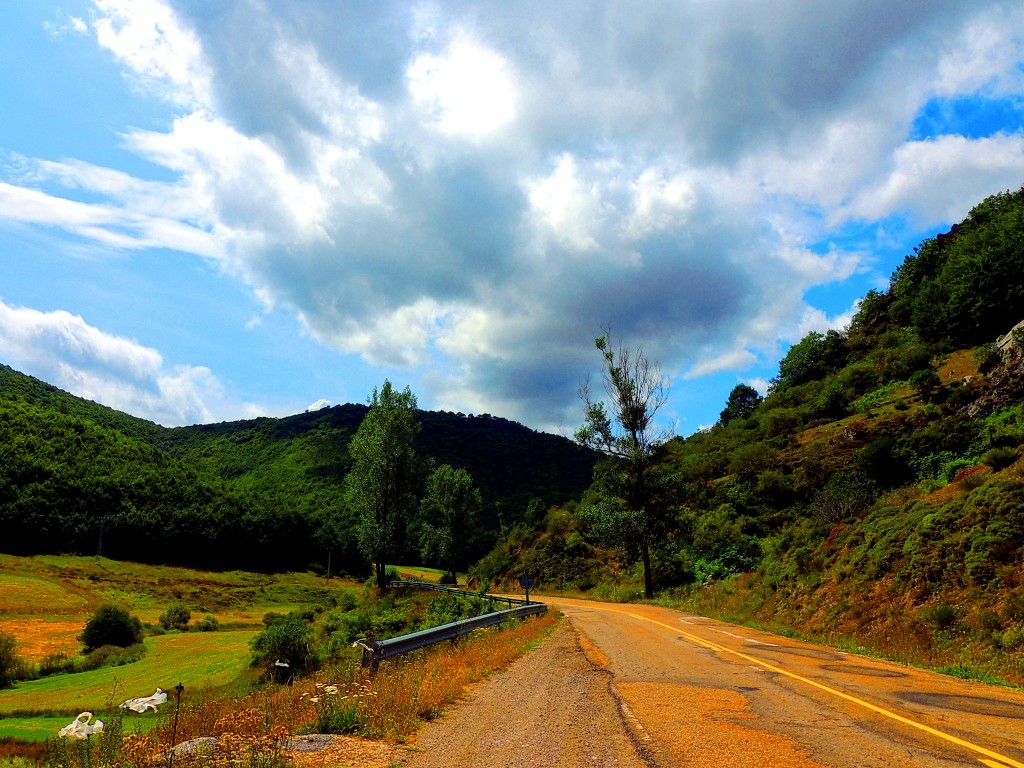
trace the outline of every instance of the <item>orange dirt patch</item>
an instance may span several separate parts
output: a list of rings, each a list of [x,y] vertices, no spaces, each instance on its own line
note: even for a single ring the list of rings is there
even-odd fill
[[[70,655],[76,654],[82,648],[77,638],[84,627],[84,621],[47,621],[27,619],[12,619],[3,621],[0,627],[4,631],[13,634],[18,643],[18,654],[29,661],[38,662],[50,653],[66,653]]]
[[[591,664],[602,669],[608,666],[609,660],[606,655],[581,633],[577,632],[577,638],[580,646],[584,654]]]
[[[330,744],[320,751],[306,752],[291,751],[287,753],[294,768],[327,768],[333,766],[343,766],[347,768],[387,768],[396,764],[407,750],[403,747],[392,743],[348,736],[335,736]]]
[[[775,768],[826,768],[821,764],[809,758],[798,743],[788,738],[752,726],[757,716],[747,711],[747,703],[743,696],[733,691],[663,683],[616,683],[614,687],[641,723],[659,723],[671,722],[677,726],[671,729],[657,728],[658,737],[665,749],[682,764],[698,766],[721,766],[725,755],[730,768],[762,768],[769,765]],[[743,720],[752,725],[742,725]]]
[[[978,366],[974,359],[973,350],[960,350],[947,356],[937,370],[940,379],[943,384],[948,384],[955,380],[960,380],[966,376],[974,376],[978,374]]]

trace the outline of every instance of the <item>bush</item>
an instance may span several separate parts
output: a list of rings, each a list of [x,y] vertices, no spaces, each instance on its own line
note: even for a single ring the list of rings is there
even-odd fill
[[[946,603],[943,603],[939,605],[925,610],[924,615],[926,620],[938,630],[947,630],[952,628],[957,622],[958,613],[956,608]]]
[[[255,637],[251,644],[254,656],[252,665],[262,667],[267,675],[281,682],[294,675],[312,671],[313,665],[312,643],[313,633],[309,623],[292,614],[274,618],[265,630]]]
[[[126,647],[141,643],[143,638],[142,625],[138,618],[130,615],[126,610],[118,606],[108,604],[100,607],[89,619],[79,639],[84,644],[86,654],[105,645]]]
[[[127,647],[123,647],[112,645],[105,645],[93,650],[86,655],[84,662],[81,666],[83,671],[107,667],[116,667],[136,662],[145,656],[145,647],[141,642]]]
[[[185,630],[191,618],[191,610],[183,603],[174,603],[167,608],[166,611],[159,616],[158,620],[161,626],[166,630]]]
[[[76,672],[76,667],[75,660],[66,653],[58,652],[54,652],[46,655],[40,662],[38,668],[38,677],[44,677],[57,674]]]
[[[816,495],[813,505],[815,515],[823,524],[835,525],[852,516],[858,515],[870,505],[877,496],[877,489],[874,482],[861,470],[847,469],[835,473],[829,480],[825,487]]]
[[[219,630],[220,626],[218,620],[212,614],[208,614],[196,623],[193,627],[194,630],[204,632],[210,632]]]
[[[344,696],[319,694],[321,699],[316,705],[316,721],[310,729],[311,733],[330,734],[360,734],[366,729],[366,720],[359,710],[360,699],[356,696]]]
[[[0,632],[0,689],[11,686],[16,680],[23,679],[27,673],[27,663],[17,654],[17,641],[13,634],[5,632]]]
[[[1005,468],[1014,463],[1017,459],[1019,454],[1017,448],[1005,447],[996,447],[987,451],[982,458],[982,463],[990,467],[994,470],[1000,470]]]
[[[909,377],[909,383],[918,393],[923,400],[930,400],[933,396],[942,386],[939,375],[932,368],[925,368],[916,371]]]

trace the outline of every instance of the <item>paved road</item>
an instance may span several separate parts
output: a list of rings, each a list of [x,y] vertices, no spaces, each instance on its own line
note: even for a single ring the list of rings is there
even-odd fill
[[[637,743],[662,767],[687,765],[857,768],[894,766],[1024,768],[1024,693],[957,679],[842,652],[667,609],[542,597],[542,601],[558,605],[573,625],[591,662],[611,673],[611,691],[619,700],[620,710]]]

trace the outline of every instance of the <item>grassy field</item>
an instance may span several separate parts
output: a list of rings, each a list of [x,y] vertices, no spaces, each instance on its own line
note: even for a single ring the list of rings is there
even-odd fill
[[[96,711],[107,709],[128,698],[150,695],[158,686],[168,691],[180,682],[188,688],[221,685],[231,682],[249,663],[249,642],[256,633],[255,629],[223,632],[170,634],[146,639],[147,655],[135,663],[117,667],[107,667],[80,673],[52,676],[20,683],[15,688],[0,691],[0,716],[9,716],[17,713],[34,714],[76,714],[82,710]]]
[[[110,602],[123,606],[151,626],[171,603],[182,601],[192,609],[194,621],[209,613],[233,628],[229,631],[174,633],[146,638],[147,656],[132,664],[21,682],[15,688],[0,691],[0,736],[37,740],[52,735],[81,711],[106,712],[127,698],[152,694],[158,686],[168,690],[181,681],[187,691],[229,684],[249,666],[249,641],[263,627],[262,618],[267,612],[285,613],[303,605],[326,600],[340,592],[361,589],[356,583],[335,578],[329,582],[310,574],[259,574],[239,572],[208,572],[164,566],[152,566],[94,558],[59,556],[19,557],[0,555],[0,629],[18,639],[18,654],[34,664],[50,653],[78,654],[81,650],[79,636],[89,616],[101,604]],[[132,726],[147,724],[147,718],[131,716]]]
[[[419,579],[423,581],[434,583],[438,583],[442,577],[449,573],[439,569],[422,567],[406,566],[395,566],[403,579]],[[467,577],[467,573],[456,573],[460,585],[465,586]]]
[[[43,556],[28,558],[0,555],[0,630],[12,633],[18,639],[20,655],[33,662],[50,653],[61,652],[73,655],[81,649],[77,637],[91,613],[102,603],[112,602],[127,609],[145,623],[154,624],[170,603],[182,601],[192,609],[194,621],[209,613],[223,624],[260,626],[262,617],[269,612],[285,613],[301,605],[322,601],[335,592],[359,588],[354,582],[334,578],[329,583],[311,574],[259,574],[244,572],[208,572],[168,566],[153,566],[85,557]]]

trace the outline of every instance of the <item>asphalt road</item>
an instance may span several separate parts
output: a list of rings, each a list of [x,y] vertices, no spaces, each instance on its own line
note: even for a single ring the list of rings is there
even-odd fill
[[[853,767],[886,766],[1024,768],[1024,693],[858,656],[663,608],[541,597],[542,601],[559,606],[578,633],[591,663],[611,674],[610,688],[633,739],[660,766]]]

